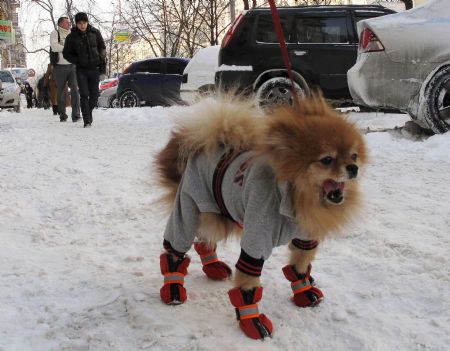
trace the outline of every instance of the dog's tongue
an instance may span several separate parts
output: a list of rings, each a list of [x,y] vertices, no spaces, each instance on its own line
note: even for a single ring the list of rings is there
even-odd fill
[[[327,179],[323,184],[324,191],[328,194],[329,192],[334,191],[338,189],[343,189],[345,185],[345,183],[343,182],[336,182],[330,179]]]

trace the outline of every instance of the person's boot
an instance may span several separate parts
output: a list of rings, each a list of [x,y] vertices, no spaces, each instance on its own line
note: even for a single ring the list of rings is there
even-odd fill
[[[52,105],[53,115],[58,115],[58,106],[56,105]],[[67,120],[67,115],[66,118]]]
[[[60,117],[60,122],[66,122],[68,118],[69,117],[65,114],[61,114]]]

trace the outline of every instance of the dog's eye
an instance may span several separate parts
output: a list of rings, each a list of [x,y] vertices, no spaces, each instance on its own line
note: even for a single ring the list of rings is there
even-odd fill
[[[355,153],[351,155],[351,159],[354,161],[356,161],[358,157],[359,156]]]
[[[323,158],[320,161],[321,163],[325,165],[329,165],[333,162],[333,158],[331,156],[327,156]]]

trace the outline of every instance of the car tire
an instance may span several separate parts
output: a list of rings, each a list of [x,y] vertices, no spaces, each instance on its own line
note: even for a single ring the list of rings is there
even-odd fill
[[[111,108],[115,108],[118,107],[118,100],[116,95],[114,95],[109,98],[108,106]]]
[[[272,78],[264,82],[258,89],[256,93],[256,97],[257,103],[260,108],[264,108],[272,106],[277,106],[285,104],[293,105],[292,85],[289,79],[284,77],[275,77],[277,78]],[[294,81],[296,91],[299,96],[303,96],[306,95],[305,90],[301,87]]]
[[[426,122],[427,125],[436,133],[444,133],[450,130],[450,66],[446,66],[438,71],[431,79],[426,86],[423,100],[419,109],[420,112],[418,117]]]
[[[121,108],[139,107],[141,106],[139,97],[138,96],[135,92],[131,90],[127,90],[121,94],[119,101],[119,104]]]

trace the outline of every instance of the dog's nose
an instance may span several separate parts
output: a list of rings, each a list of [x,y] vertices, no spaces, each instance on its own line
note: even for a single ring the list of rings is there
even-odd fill
[[[352,165],[347,165],[346,168],[347,171],[350,179],[353,178],[357,177],[358,170],[358,166],[354,164],[350,164]]]

